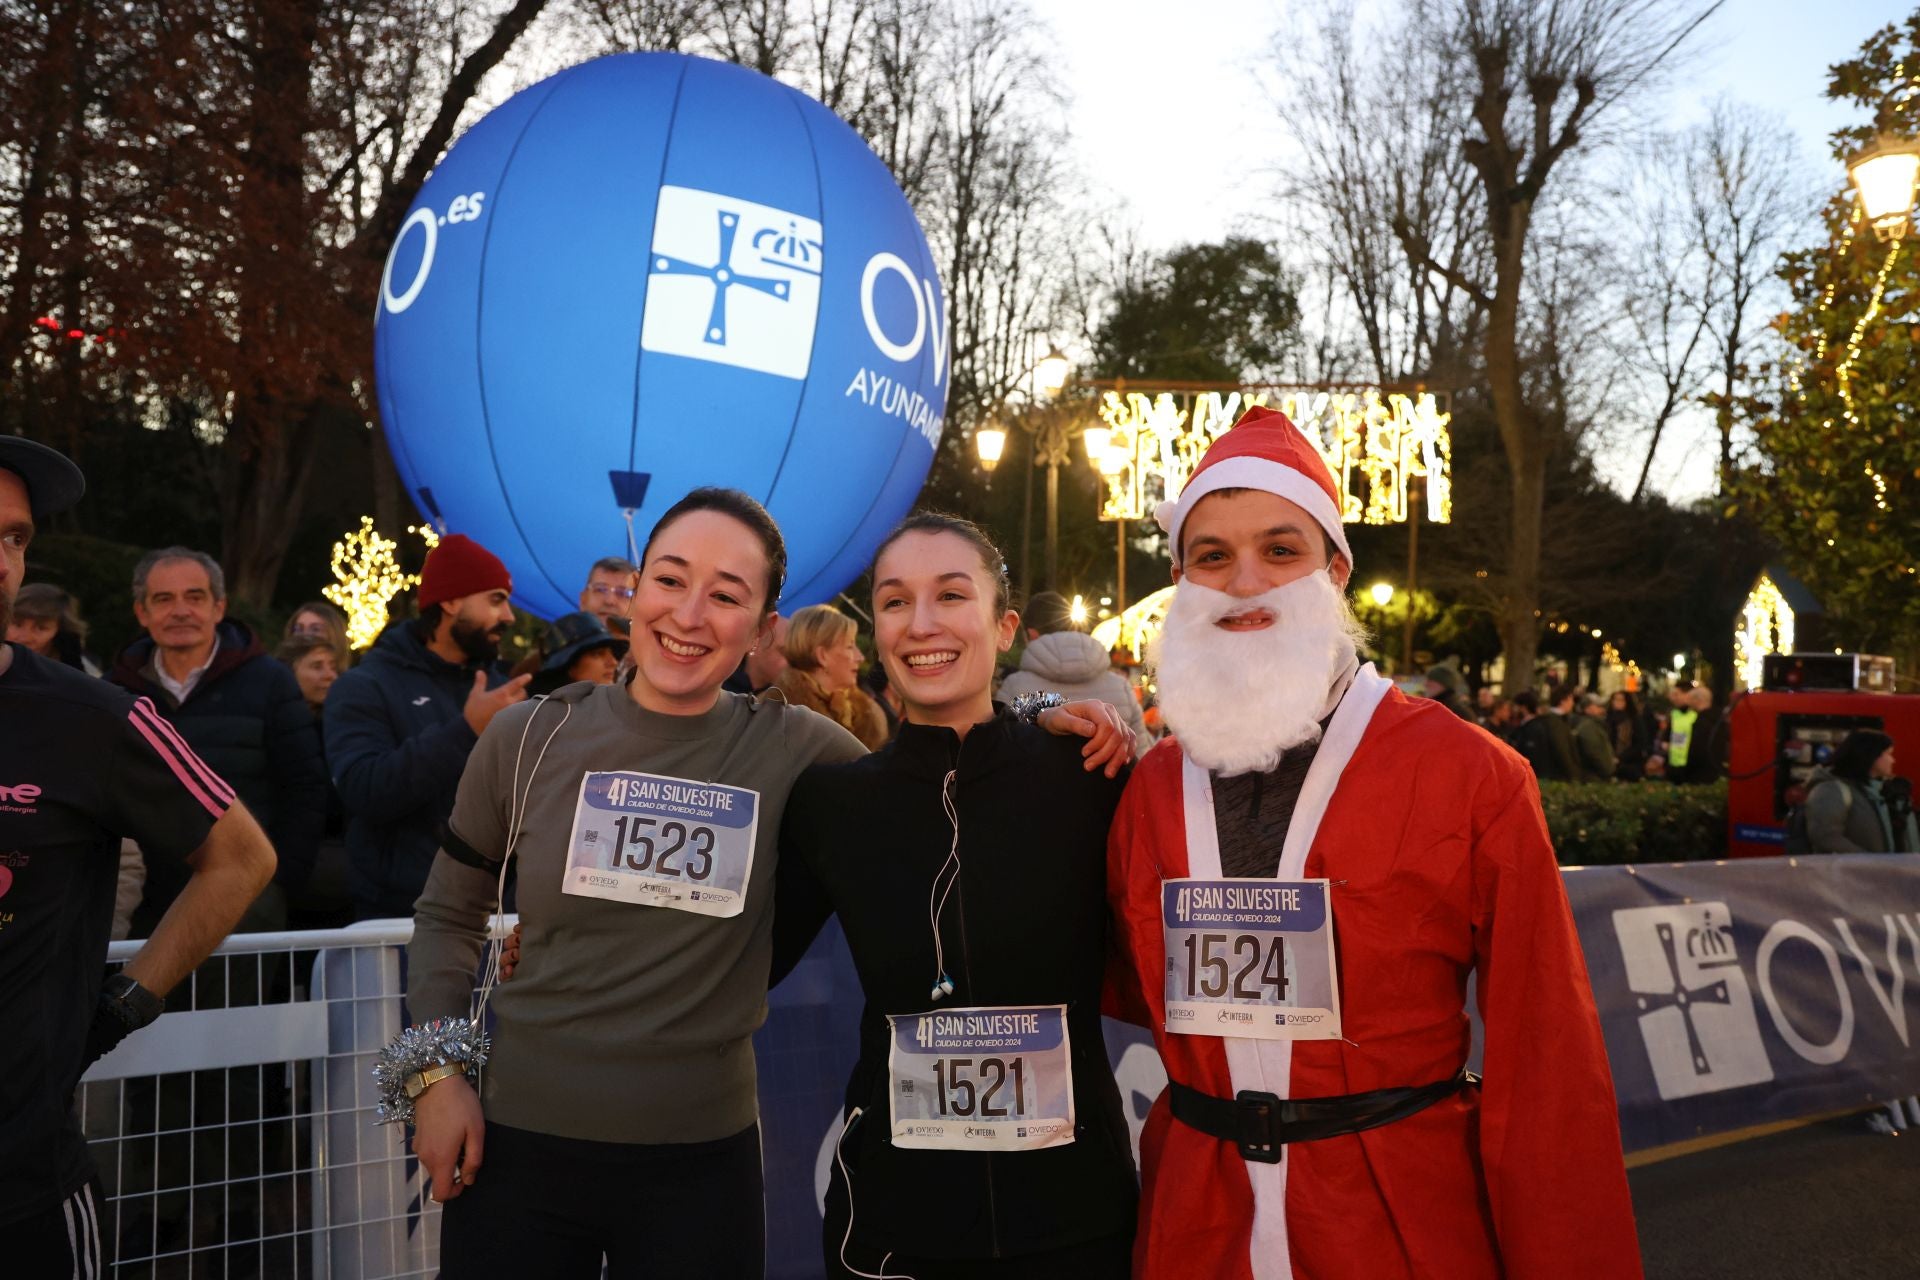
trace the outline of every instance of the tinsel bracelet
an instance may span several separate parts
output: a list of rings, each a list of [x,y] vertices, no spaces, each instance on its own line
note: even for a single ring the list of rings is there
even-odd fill
[[[463,1064],[469,1077],[475,1076],[490,1057],[489,1035],[465,1017],[439,1018],[407,1028],[381,1051],[373,1070],[378,1097],[375,1108],[376,1124],[413,1123],[415,1113],[414,1100],[406,1096],[406,1081],[426,1070],[455,1063]]]

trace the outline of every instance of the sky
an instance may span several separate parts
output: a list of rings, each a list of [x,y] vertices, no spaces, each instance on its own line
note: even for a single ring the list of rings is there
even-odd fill
[[[1078,161],[1099,190],[1124,203],[1145,247],[1159,249],[1222,237],[1252,218],[1273,186],[1272,165],[1288,148],[1274,118],[1263,52],[1290,15],[1288,0],[1031,0],[1059,37],[1057,71],[1073,102],[1070,124]],[[1851,117],[1845,108],[1824,99],[1826,67],[1850,55],[1870,32],[1913,11],[1912,0],[1728,0],[1697,37],[1693,62],[1662,103],[1668,121],[1676,127],[1694,123],[1721,94],[1779,112],[1799,136],[1803,156],[1813,167],[1830,164],[1826,135]],[[1678,425],[1656,462],[1654,484],[1678,500],[1696,496],[1711,488],[1713,450],[1698,448],[1710,427],[1695,421]]]

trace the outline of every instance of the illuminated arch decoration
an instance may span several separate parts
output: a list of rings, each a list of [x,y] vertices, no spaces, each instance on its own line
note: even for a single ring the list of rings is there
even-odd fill
[[[926,239],[904,195],[863,139],[820,103],[751,69],[675,53],[627,53],[584,62],[519,92],[474,124],[442,160],[403,220],[382,273],[375,330],[379,400],[388,442],[409,494],[435,524],[473,536],[508,564],[517,604],[548,618],[569,610],[594,560],[631,549],[666,508],[697,485],[734,486],[763,501],[782,527],[790,556],[785,608],[826,601],[867,568],[874,548],[917,498],[941,434],[949,374],[945,297]]]
[[[1119,648],[1126,648],[1136,662],[1143,662],[1170,604],[1175,588],[1170,586],[1156,591],[1114,616],[1101,621],[1092,630],[1091,634],[1109,653]]]
[[[1771,654],[1794,652],[1796,615],[1780,588],[1768,574],[1762,574],[1746,599],[1734,637],[1736,675],[1744,688],[1760,688],[1763,678],[1765,657]]]
[[[1435,395],[1302,389],[1198,393],[1184,405],[1173,393],[1105,392],[1098,414],[1108,434],[1106,449],[1095,461],[1108,485],[1101,518],[1111,520],[1144,520],[1160,502],[1176,498],[1211,444],[1249,408],[1263,405],[1283,412],[1316,445],[1339,487],[1343,522],[1380,525],[1407,521],[1412,481],[1424,480],[1425,519],[1435,523],[1451,522],[1450,414],[1440,409]]]

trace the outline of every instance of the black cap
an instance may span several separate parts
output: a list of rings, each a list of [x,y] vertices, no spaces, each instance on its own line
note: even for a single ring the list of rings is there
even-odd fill
[[[0,469],[11,471],[20,476],[28,492],[31,513],[37,519],[64,511],[78,502],[85,490],[84,477],[78,467],[64,455],[48,447],[18,436],[0,434]]]

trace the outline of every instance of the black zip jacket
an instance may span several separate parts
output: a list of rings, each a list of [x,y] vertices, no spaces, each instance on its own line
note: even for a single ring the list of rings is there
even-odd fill
[[[496,666],[454,665],[431,651],[420,638],[415,619],[391,623],[368,654],[335,682],[324,707],[324,738],[327,766],[345,812],[350,887],[357,917],[411,917],[432,866],[466,761],[478,738],[463,716],[476,671],[485,669],[490,690],[506,680]]]
[[[844,1159],[851,1173],[855,1244],[922,1257],[968,1259],[1018,1256],[1131,1231],[1137,1193],[1128,1130],[1103,1041],[1100,1007],[1107,943],[1106,834],[1125,781],[1084,770],[1079,738],[1055,737],[1002,711],[960,739],[951,729],[904,724],[895,740],[861,760],[807,769],[794,788],[784,817],[775,914],[775,981],[798,961],[830,913],[839,914],[865,994],[859,1058],[847,1088],[847,1107],[865,1109],[844,1140]],[[1074,1080],[1076,1131],[1073,1144],[1036,1151],[982,1152],[894,1148],[888,1137],[888,1017],[943,1007],[1066,1004]],[[940,797],[949,770],[959,822],[961,870],[940,922],[953,994],[935,1005],[928,996],[937,977],[928,895],[954,840]]]

